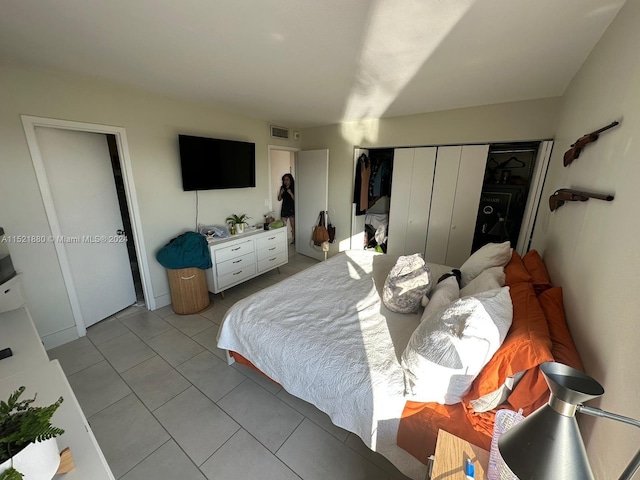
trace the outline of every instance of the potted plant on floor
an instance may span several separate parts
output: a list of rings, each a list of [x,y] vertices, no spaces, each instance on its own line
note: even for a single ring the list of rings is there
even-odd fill
[[[0,480],[17,480],[35,478],[53,478],[60,462],[60,457],[55,437],[65,433],[62,429],[52,426],[50,422],[52,416],[63,401],[62,396],[54,403],[46,407],[37,407],[30,405],[35,401],[36,395],[33,399],[18,400],[26,388],[22,386],[13,393],[6,402],[0,400]]]
[[[243,233],[244,225],[248,225],[247,220],[251,218],[247,214],[243,214],[239,215],[232,214],[225,220],[230,227],[232,234],[237,233]]]

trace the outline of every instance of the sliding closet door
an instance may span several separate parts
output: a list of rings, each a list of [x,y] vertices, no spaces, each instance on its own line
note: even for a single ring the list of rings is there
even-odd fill
[[[462,150],[462,146],[451,146],[447,147],[439,147],[437,153],[437,160],[434,179],[432,204],[425,253],[425,258],[427,262],[447,265],[446,261],[453,209],[456,196],[456,186]]]
[[[456,190],[456,197],[452,214],[451,227],[445,265],[456,267],[461,266],[471,254],[474,233],[488,153],[489,145],[473,145],[469,146],[463,146],[460,161]]]
[[[424,252],[431,205],[432,189],[437,149],[433,146],[424,148],[404,148],[394,150],[394,157],[391,196],[389,218],[389,229],[387,249],[387,254],[398,255],[406,255]]]
[[[458,267],[468,258],[471,252],[475,225],[489,145],[471,145],[469,146],[450,146],[438,148],[431,209],[425,254],[425,259],[429,262]]]

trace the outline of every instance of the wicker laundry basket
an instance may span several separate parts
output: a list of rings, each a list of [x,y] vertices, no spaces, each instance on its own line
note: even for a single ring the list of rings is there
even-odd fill
[[[204,270],[197,268],[185,268],[181,269],[167,269],[171,293],[173,310],[177,314],[191,314],[199,312],[208,307],[210,303],[205,272]]]

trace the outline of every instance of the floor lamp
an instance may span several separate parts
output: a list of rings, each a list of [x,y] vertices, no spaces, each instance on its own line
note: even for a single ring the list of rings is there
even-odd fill
[[[640,427],[640,421],[583,405],[583,402],[599,397],[604,393],[604,389],[596,380],[577,370],[557,362],[546,362],[540,366],[551,392],[549,402],[505,433],[498,439],[498,449],[504,461],[512,472],[521,480],[588,480],[594,478],[575,416],[576,412],[617,421]],[[634,475],[640,466],[640,449],[618,479],[623,480],[630,480]]]

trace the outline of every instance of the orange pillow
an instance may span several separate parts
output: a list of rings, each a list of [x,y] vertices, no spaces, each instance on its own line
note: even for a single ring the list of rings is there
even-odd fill
[[[532,277],[526,268],[522,258],[520,256],[517,251],[513,250],[511,258],[507,265],[505,267],[505,285],[510,286],[517,283],[528,282],[532,282]]]
[[[518,283],[510,287],[510,293],[512,300],[514,312],[512,325],[502,345],[483,369],[473,383],[469,392],[462,401],[467,403],[489,393],[493,392],[502,386],[508,377],[520,372],[531,369],[546,361],[553,361],[551,350],[552,344],[546,318],[534,291],[532,283]],[[543,392],[534,391],[527,394],[534,398],[538,398]],[[513,392],[519,391],[521,381]]]
[[[550,278],[546,267],[542,259],[536,250],[531,250],[526,253],[522,259],[525,267],[533,279],[533,283],[542,284],[551,284]]]
[[[551,354],[553,354],[555,361],[562,363],[584,372],[584,367],[569,330],[566,320],[562,296],[562,287],[553,287],[540,294],[538,298],[547,318],[552,344]]]

